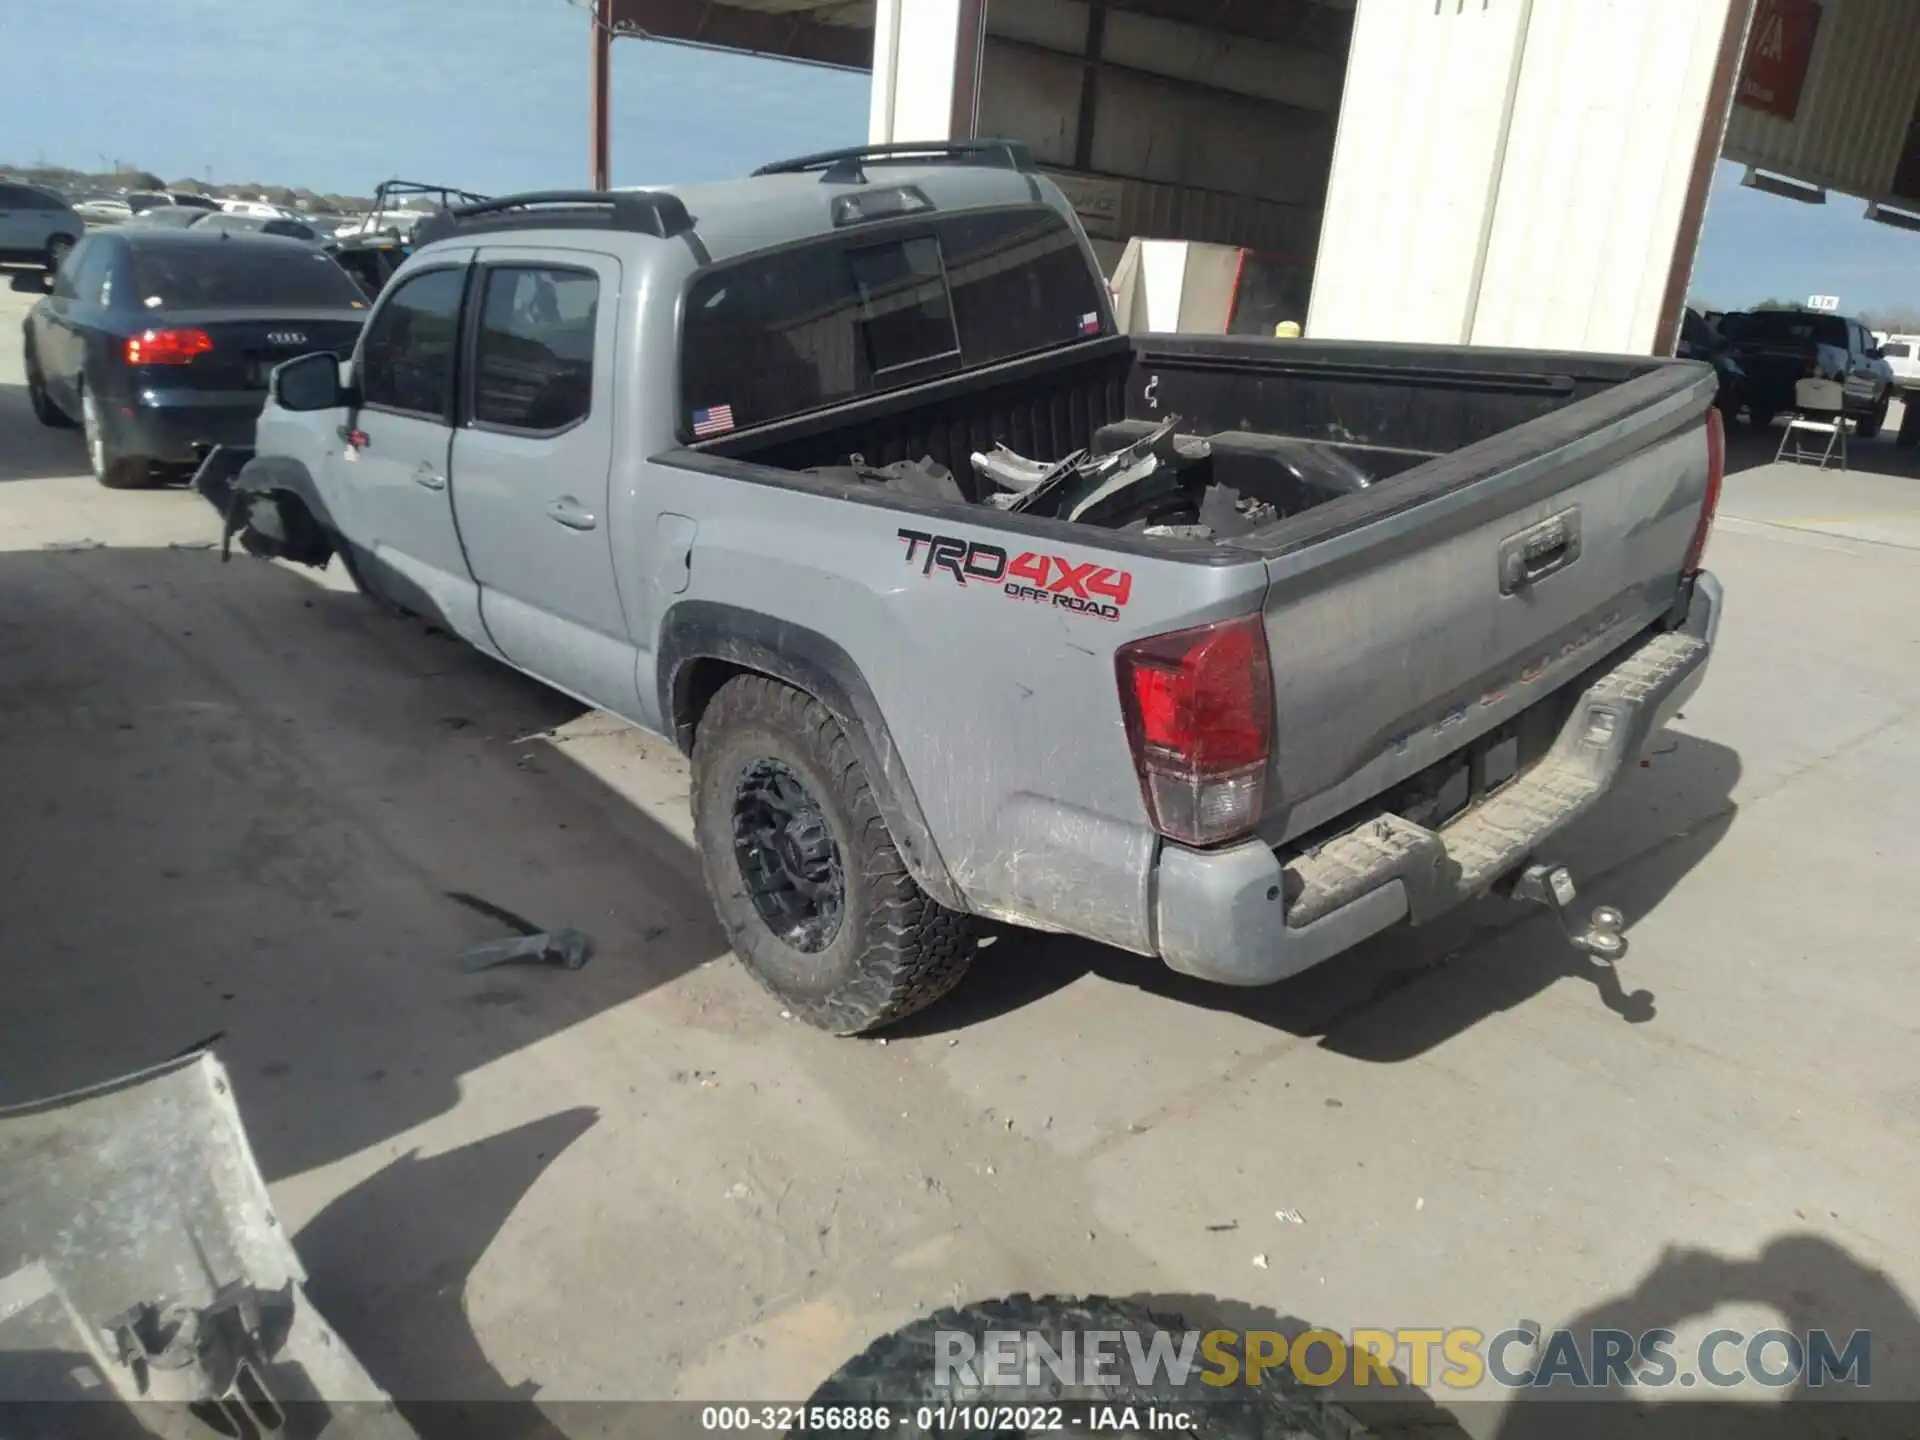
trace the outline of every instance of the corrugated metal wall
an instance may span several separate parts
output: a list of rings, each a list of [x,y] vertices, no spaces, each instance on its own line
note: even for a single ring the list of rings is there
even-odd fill
[[[1920,4],[1913,0],[1826,0],[1794,120],[1735,104],[1728,123],[1725,152],[1728,158],[1876,201],[1892,199],[1892,180],[1920,94]]]
[[[1310,336],[1457,343],[1463,339],[1505,136],[1507,101],[1518,65],[1528,0],[1443,0],[1415,5],[1399,0],[1361,0],[1355,20],[1308,325]]]
[[[1721,122],[1706,111],[1729,0],[1362,0],[1356,23],[1309,321],[1314,336],[1650,353],[1656,342],[1664,293],[1703,126]]]
[[[1653,348],[1726,16],[1726,0],[1583,0],[1576,5],[1534,0],[1469,343],[1639,353]]]

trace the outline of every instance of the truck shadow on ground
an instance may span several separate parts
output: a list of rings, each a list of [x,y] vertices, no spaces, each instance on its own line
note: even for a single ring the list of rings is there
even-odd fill
[[[40,425],[33,415],[25,385],[0,382],[0,434],[6,435],[6,445],[0,448],[0,483],[87,474],[88,464],[84,443],[78,429],[57,429]]]
[[[1617,968],[1598,965],[1568,945],[1553,918],[1542,910],[1488,898],[1460,908],[1430,926],[1392,930],[1287,982],[1255,989],[1230,988],[1190,979],[1154,960],[1071,938],[1010,931],[986,951],[962,985],[945,1003],[905,1023],[903,1030],[930,1033],[963,1027],[1033,1003],[1089,973],[1184,1004],[1228,1011],[1297,1035],[1318,1037],[1324,1047],[1372,1062],[1398,1062],[1418,1056],[1491,1015],[1525,1003],[1559,980],[1574,979],[1593,985],[1596,1001],[1627,1023],[1650,1023],[1658,1014],[1645,951],[1632,950]],[[1730,794],[1742,771],[1737,753],[1712,741],[1670,731],[1656,738],[1642,767],[1630,771],[1600,805],[1548,849],[1551,858],[1569,866],[1581,888],[1577,917],[1599,904],[1614,905],[1627,916],[1629,937],[1728,831],[1737,811]]]
[[[675,836],[546,741],[514,742],[573,718],[581,707],[447,638],[272,565],[200,551],[100,549],[0,554],[0,715],[10,754],[0,769],[0,874],[5,875],[8,1001],[0,1009],[0,1104],[64,1092],[212,1043],[230,1069],[264,1175],[277,1180],[356,1153],[452,1109],[464,1076],[679,977],[728,950],[705,899],[696,856]],[[462,973],[459,952],[508,928],[448,897],[459,891],[547,926],[576,926],[592,935],[597,953],[581,971],[527,968]]]

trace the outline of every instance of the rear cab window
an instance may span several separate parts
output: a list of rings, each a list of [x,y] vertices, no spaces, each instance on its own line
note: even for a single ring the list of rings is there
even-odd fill
[[[130,279],[138,305],[153,311],[215,307],[300,306],[364,309],[367,303],[359,287],[325,253],[293,247],[236,241],[220,245],[170,244],[132,247],[130,258]]]
[[[1103,333],[1104,315],[1097,279],[1074,231],[1055,210],[1037,206],[956,214],[873,232],[848,232],[726,264],[696,276],[688,291],[682,325],[682,439],[702,440],[938,377],[1068,345]]]

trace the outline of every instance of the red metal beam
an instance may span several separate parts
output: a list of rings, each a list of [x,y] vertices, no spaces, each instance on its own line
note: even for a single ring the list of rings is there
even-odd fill
[[[610,188],[610,45],[612,35],[614,0],[593,0],[590,48],[590,164],[592,188],[602,191]]]
[[[831,25],[808,19],[803,11],[775,14],[707,0],[597,0],[610,8],[614,28],[619,32],[641,34],[662,40],[688,43],[862,71],[872,69],[873,29]]]

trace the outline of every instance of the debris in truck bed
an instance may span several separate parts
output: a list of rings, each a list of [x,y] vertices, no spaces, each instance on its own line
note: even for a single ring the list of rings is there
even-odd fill
[[[860,454],[852,454],[845,465],[812,467],[805,473],[846,483],[884,485],[904,495],[957,504],[967,503],[967,498],[949,469],[927,455],[916,461],[902,461],[883,466],[870,466]]]

